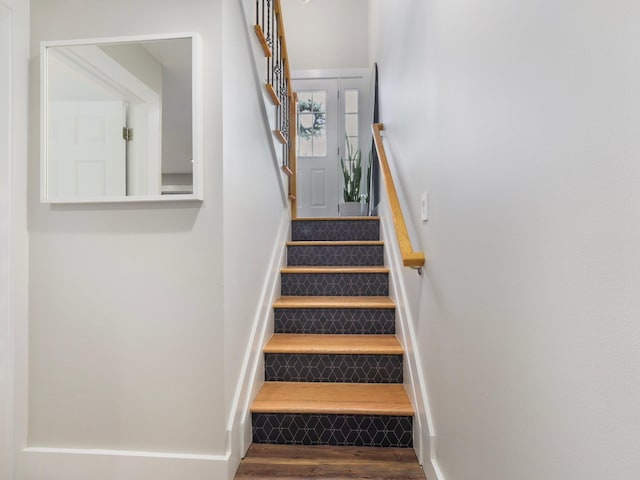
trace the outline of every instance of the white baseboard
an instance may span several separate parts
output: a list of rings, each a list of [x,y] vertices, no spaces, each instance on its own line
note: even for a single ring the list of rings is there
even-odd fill
[[[288,210],[284,210],[270,259],[270,267],[265,279],[247,345],[232,405],[230,419],[226,430],[231,433],[229,442],[230,460],[230,468],[235,472],[240,460],[244,456],[252,441],[250,406],[264,381],[264,363],[263,348],[273,331],[273,304],[280,291],[280,277],[278,273],[284,264],[286,255],[285,243],[289,237],[291,219]]]
[[[404,384],[416,413],[414,420],[414,448],[419,461],[423,468],[428,480],[444,480],[437,463],[435,455],[435,443],[436,439],[428,399],[425,378],[421,365],[420,356],[420,349],[416,339],[411,311],[408,307],[407,290],[403,276],[407,267],[403,266],[395,233],[392,217],[385,199],[379,204],[379,212],[381,227],[381,236],[385,243],[385,259],[390,269],[390,295],[396,303],[396,334],[405,350],[404,369]],[[409,272],[415,276],[419,273]]]
[[[145,452],[106,450],[47,448],[27,448],[22,451],[21,462],[24,466],[23,479],[28,480],[129,480],[142,479],[165,480],[206,480],[227,478],[228,456]]]
[[[436,458],[432,458],[428,462],[423,463],[423,469],[427,480],[444,480],[445,478],[442,472],[439,467]]]

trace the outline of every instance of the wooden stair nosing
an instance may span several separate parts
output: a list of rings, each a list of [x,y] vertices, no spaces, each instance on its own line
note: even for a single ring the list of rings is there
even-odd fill
[[[274,308],[354,308],[365,309],[395,309],[395,303],[389,296],[297,296],[280,296],[273,304]]]
[[[381,218],[378,216],[360,216],[356,217],[299,217],[291,220],[295,222],[298,221],[347,221],[352,220],[350,221],[356,220],[360,221],[361,220],[365,221],[368,220],[378,220]]]
[[[406,416],[414,416],[414,411],[402,384],[359,384],[337,383],[281,382],[265,382],[255,399],[251,407],[251,413],[342,414],[355,415]]]
[[[371,240],[352,240],[350,241],[293,241],[287,242],[286,246],[383,246],[385,242],[378,240],[379,241]]]
[[[404,351],[395,335],[330,334],[274,334],[264,348],[264,353],[287,354],[352,354],[403,355]]]
[[[322,274],[342,274],[346,273],[361,274],[389,274],[389,267],[373,266],[288,266],[281,268],[281,273],[286,274],[316,274],[314,273]]]

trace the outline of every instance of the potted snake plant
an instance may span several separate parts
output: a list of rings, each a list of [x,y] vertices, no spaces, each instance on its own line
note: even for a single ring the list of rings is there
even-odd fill
[[[347,157],[346,159],[341,156],[340,160],[343,179],[343,201],[339,205],[339,216],[366,216],[368,209],[368,195],[366,191],[368,188],[368,179],[363,193],[361,193],[363,166],[361,150],[357,149],[354,153],[353,147],[346,137],[346,143]],[[370,170],[369,165],[363,165],[367,172],[366,176],[369,180]]]

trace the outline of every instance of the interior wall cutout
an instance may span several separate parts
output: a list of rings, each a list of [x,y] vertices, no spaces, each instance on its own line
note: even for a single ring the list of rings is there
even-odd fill
[[[83,203],[202,199],[202,158],[201,43],[198,33],[168,34],[46,41],[41,44],[41,200],[46,203]]]

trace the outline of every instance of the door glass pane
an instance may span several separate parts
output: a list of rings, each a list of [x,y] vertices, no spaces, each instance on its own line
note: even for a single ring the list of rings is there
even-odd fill
[[[298,156],[301,157],[313,156],[313,146],[312,142],[311,137],[303,137],[299,136],[297,140]]]
[[[345,113],[358,113],[358,90],[345,90]]]
[[[310,101],[312,98],[312,92],[298,92],[298,99],[299,103],[304,103]]]
[[[313,138],[313,156],[322,157],[327,156],[327,138],[325,134],[323,135]]]
[[[327,155],[326,120],[326,111],[327,91],[312,91],[310,92],[298,92],[297,151],[299,157],[321,157]]]
[[[359,147],[358,148],[359,143],[357,135],[356,137],[347,137],[345,141],[345,147],[346,147],[345,151],[348,155],[349,150],[350,151],[355,155]]]
[[[358,123],[359,119],[358,102],[358,89],[350,89],[344,91],[344,121],[345,143],[345,153],[348,158],[350,151],[351,155],[355,155],[359,147],[359,134]]]
[[[326,102],[327,92],[323,91],[316,91],[318,92],[313,92],[313,96],[312,94],[314,104],[313,105],[313,112],[326,112]]]
[[[345,114],[345,129],[346,135],[350,137],[354,136],[358,136],[358,114],[357,113],[353,114]]]

